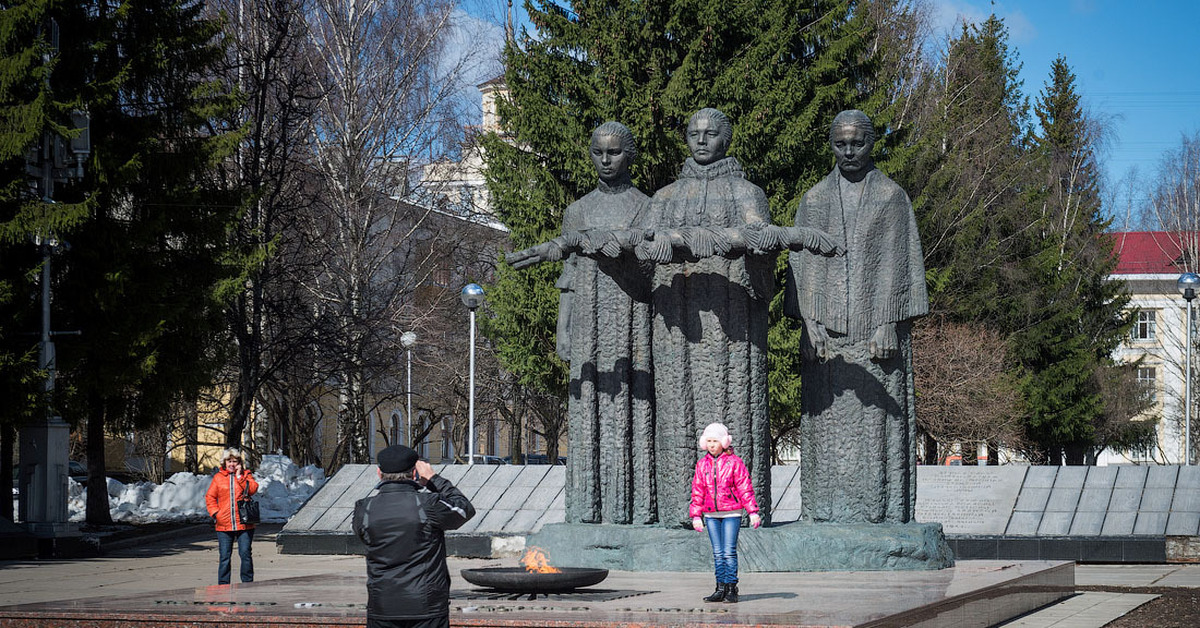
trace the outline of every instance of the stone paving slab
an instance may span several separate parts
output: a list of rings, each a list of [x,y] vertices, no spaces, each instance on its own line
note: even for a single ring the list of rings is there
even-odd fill
[[[482,627],[572,626],[576,627],[645,626],[849,626],[912,625],[920,621],[930,628],[988,626],[1069,595],[1073,585],[1073,565],[1063,563],[980,561],[940,571],[897,573],[745,574],[740,583],[742,601],[738,604],[706,604],[699,599],[711,590],[711,574],[611,572],[606,580],[590,589],[625,592],[619,596],[517,596],[513,599],[479,600],[465,593],[476,588],[461,579],[461,568],[497,566],[496,561],[455,561],[451,563],[452,582],[451,625]],[[167,589],[109,597],[69,599],[0,607],[0,625],[19,627],[44,626],[107,626],[136,621],[138,625],[362,626],[365,613],[366,575],[343,571],[244,584]]]
[[[1057,603],[1049,607],[999,625],[998,628],[1100,628],[1159,596],[1154,594],[1115,593],[1103,592],[1084,592]]]

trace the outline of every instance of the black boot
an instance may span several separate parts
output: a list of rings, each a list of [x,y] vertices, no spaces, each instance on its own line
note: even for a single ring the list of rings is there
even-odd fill
[[[726,600],[727,591],[729,586],[728,584],[718,582],[713,593],[702,599],[706,602],[720,602]]]
[[[724,603],[737,603],[739,600],[739,595],[737,583],[729,583],[725,585]]]

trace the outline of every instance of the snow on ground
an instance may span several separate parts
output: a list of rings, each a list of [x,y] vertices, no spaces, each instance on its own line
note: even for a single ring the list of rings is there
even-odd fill
[[[213,476],[179,472],[171,476],[161,485],[150,482],[124,484],[109,477],[107,489],[110,499],[110,513],[114,522],[134,523],[204,521],[208,519],[204,497]],[[285,522],[326,480],[323,470],[313,465],[300,468],[284,455],[266,455],[253,474],[260,486],[255,496],[260,505],[263,522]],[[70,479],[68,505],[70,521],[81,522],[85,519],[87,489]]]

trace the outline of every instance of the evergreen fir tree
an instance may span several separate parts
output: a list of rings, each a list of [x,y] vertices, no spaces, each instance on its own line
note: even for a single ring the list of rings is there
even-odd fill
[[[221,326],[220,298],[232,286],[226,285],[225,236],[238,203],[212,189],[205,175],[216,161],[228,157],[234,138],[216,133],[208,123],[232,104],[226,87],[207,78],[223,54],[218,41],[219,24],[201,18],[201,5],[183,0],[154,0],[135,3],[98,2],[95,12],[62,25],[64,34],[89,43],[95,51],[95,63],[75,68],[91,88],[85,99],[91,116],[92,157],[84,180],[93,204],[89,219],[72,235],[70,252],[62,258],[66,275],[59,296],[62,325],[83,331],[81,336],[58,349],[65,381],[71,390],[72,416],[86,418],[90,481],[103,485],[104,439],[107,430],[140,428],[165,420],[171,402],[190,395],[209,383],[219,358],[214,341]],[[101,490],[88,496],[87,521],[102,522],[109,518],[107,500]]]
[[[1052,65],[1050,79],[1033,108],[1040,125],[1031,146],[1041,176],[1039,228],[1028,231],[1035,254],[1025,261],[1022,319],[1011,346],[1025,373],[1024,386],[1029,413],[1027,430],[1040,458],[1056,464],[1065,450],[1067,464],[1085,464],[1106,444],[1097,440],[1098,433],[1121,435],[1122,430],[1102,429],[1106,420],[1121,421],[1106,412],[1102,384],[1112,378],[1099,371],[1118,368],[1111,356],[1131,326],[1130,314],[1124,310],[1130,298],[1122,281],[1107,281],[1117,261],[1102,235],[1109,225],[1101,210],[1098,167],[1095,153],[1099,130],[1083,110],[1067,60],[1059,56]]]

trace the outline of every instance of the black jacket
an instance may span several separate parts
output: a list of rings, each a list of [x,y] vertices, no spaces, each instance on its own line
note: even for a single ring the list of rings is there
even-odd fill
[[[378,494],[356,501],[352,528],[365,545],[368,581],[368,617],[380,619],[418,619],[448,615],[450,579],[446,561],[444,531],[457,529],[474,516],[475,509],[466,497],[448,480],[436,475],[426,484],[430,492],[420,491],[420,485],[412,481],[385,482],[380,485]]]

